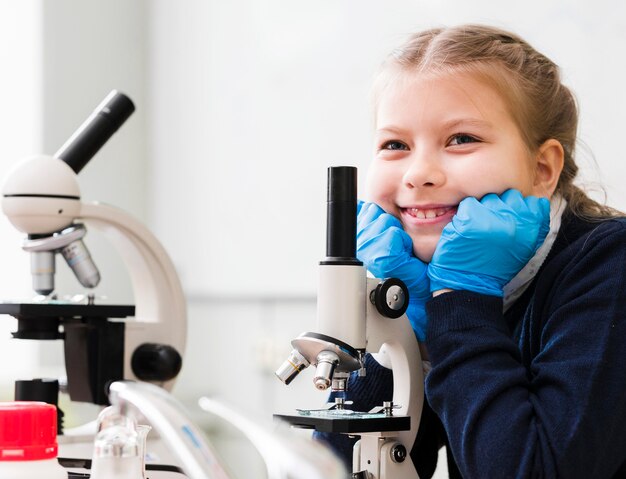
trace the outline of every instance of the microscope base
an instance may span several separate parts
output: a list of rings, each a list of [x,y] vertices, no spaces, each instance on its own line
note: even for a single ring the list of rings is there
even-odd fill
[[[383,414],[357,413],[345,416],[313,415],[287,415],[275,414],[273,418],[282,420],[296,427],[308,429],[314,429],[320,432],[355,434],[359,434],[375,432],[382,432],[403,431],[410,430],[410,416],[386,416]]]

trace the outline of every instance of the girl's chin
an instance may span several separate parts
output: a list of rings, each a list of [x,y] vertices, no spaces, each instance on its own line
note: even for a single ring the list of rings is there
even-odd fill
[[[414,248],[414,252],[415,256],[423,262],[428,264],[431,260],[434,253],[434,249],[425,252],[421,251],[416,248]]]
[[[413,251],[415,256],[419,259],[425,263],[429,263],[431,260],[437,245],[439,238],[433,238],[431,239],[422,237],[418,239],[413,238]]]

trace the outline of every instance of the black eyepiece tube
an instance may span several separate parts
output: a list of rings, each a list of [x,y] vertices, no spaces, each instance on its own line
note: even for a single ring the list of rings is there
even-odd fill
[[[88,162],[128,118],[136,110],[133,102],[123,94],[113,90],[100,104],[86,120],[57,152],[55,156],[68,164],[78,174]]]
[[[328,167],[327,212],[327,225],[326,252],[327,258],[340,258],[345,261],[356,261],[356,217],[357,195],[357,167],[342,166]]]

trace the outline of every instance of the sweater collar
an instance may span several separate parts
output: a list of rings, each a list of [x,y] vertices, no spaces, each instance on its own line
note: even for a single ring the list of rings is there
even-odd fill
[[[526,290],[532,281],[551,250],[561,226],[561,222],[562,216],[568,202],[561,195],[554,195],[550,202],[550,228],[543,243],[537,250],[535,254],[510,282],[505,285],[503,289],[503,309],[505,313],[510,307]]]

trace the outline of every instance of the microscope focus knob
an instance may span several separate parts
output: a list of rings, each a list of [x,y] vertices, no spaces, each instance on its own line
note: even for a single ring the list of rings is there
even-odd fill
[[[391,450],[391,455],[393,462],[398,463],[402,463],[407,457],[407,450],[405,446],[401,444],[396,444]]]
[[[136,348],[132,355],[131,362],[132,371],[138,379],[145,381],[165,381],[170,380],[176,377],[182,368],[182,358],[180,354],[176,349],[169,345],[154,343],[145,343]]]
[[[388,318],[395,319],[401,317],[406,311],[408,307],[409,299],[408,287],[402,281],[396,278],[388,278],[381,281],[370,294],[370,299],[380,314]]]

